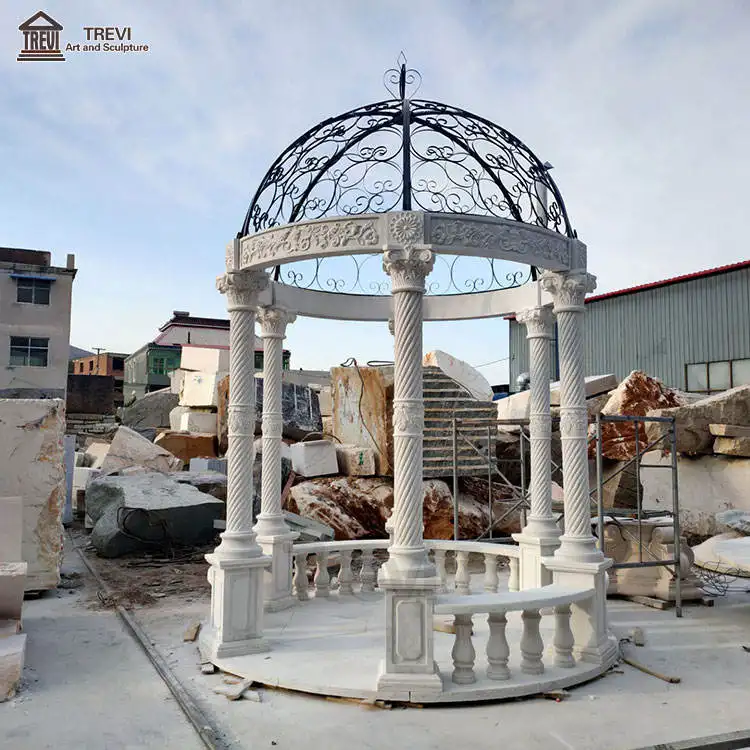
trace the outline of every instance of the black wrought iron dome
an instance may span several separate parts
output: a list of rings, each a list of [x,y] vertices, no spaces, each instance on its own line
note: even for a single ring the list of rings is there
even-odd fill
[[[281,225],[320,218],[402,210],[413,210],[494,216],[546,228],[569,237],[575,237],[560,191],[548,172],[552,166],[541,161],[520,139],[491,121],[450,105],[413,97],[421,85],[421,73],[408,67],[402,52],[398,67],[385,71],[384,84],[394,98],[366,105],[320,122],[293,142],[273,163],[253,196],[238,237]],[[433,282],[433,293],[462,293],[520,285],[529,279],[529,270],[498,274],[495,263],[488,261],[491,278],[469,277],[459,282],[454,278],[455,262],[443,259],[451,274],[448,283]],[[277,267],[275,277],[282,282],[334,291],[378,292],[382,282],[371,282],[365,290],[360,275],[363,259],[356,261],[356,280],[352,283],[334,276],[322,281],[319,261],[306,279],[292,268],[282,278]]]
[[[277,158],[262,180],[250,204],[239,236],[287,223],[330,216],[399,210],[419,210],[496,216],[540,226],[574,236],[560,191],[549,173],[549,165],[542,162],[520,139],[491,121],[461,109],[435,101],[411,98],[421,84],[420,72],[408,69],[402,56],[400,67],[385,72],[384,83],[395,98],[360,107],[320,122],[297,139]]]

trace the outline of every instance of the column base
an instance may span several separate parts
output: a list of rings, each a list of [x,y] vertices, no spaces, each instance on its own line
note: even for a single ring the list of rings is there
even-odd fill
[[[437,576],[437,570],[434,564],[430,561],[425,548],[414,549],[410,548],[401,548],[390,545],[389,550],[389,558],[379,570],[378,581],[379,586],[391,580],[394,584],[412,584],[420,588],[424,587],[431,589],[432,583]]]
[[[263,552],[256,539],[256,533],[252,530],[247,531],[225,531],[220,535],[221,541],[214,551],[211,556],[215,556],[224,560],[243,560],[262,556]]]
[[[564,534],[559,538],[560,544],[554,555],[556,559],[574,562],[575,561],[585,563],[598,563],[604,561],[604,556],[602,552],[598,547],[594,537],[570,537]]]
[[[263,578],[265,569],[271,565],[271,558],[260,555],[243,559],[227,558],[220,554],[221,545],[213,554],[205,555],[209,564],[208,579],[211,585],[211,606],[209,622],[201,634],[200,647],[206,658],[211,660],[232,656],[239,656],[269,649],[263,637]]]
[[[605,665],[609,660],[614,661],[618,654],[617,640],[608,631],[606,604],[606,597],[608,581],[607,571],[614,562],[610,559],[601,559],[597,562],[561,559],[557,553],[552,557],[543,559],[543,563],[553,574],[553,583],[572,588],[592,588],[593,594],[592,598],[571,605],[571,617],[570,624],[574,640],[573,654],[581,661]]]
[[[532,532],[528,533],[529,525],[521,533],[512,534],[512,538],[518,543],[520,552],[519,559],[519,591],[531,588],[538,588],[552,583],[552,573],[542,562],[543,558],[551,557],[559,546],[559,528],[557,536],[550,535],[543,537],[539,537]]]
[[[290,532],[287,527],[286,533],[268,537],[258,535],[258,541],[264,554],[271,557],[271,567],[264,572],[264,605],[265,611],[270,612],[280,611],[295,605],[297,600],[292,597],[292,555],[293,543],[300,535],[295,532]]]
[[[436,663],[433,663],[433,671],[428,673],[401,673],[387,672],[386,661],[381,661],[376,687],[378,699],[404,701],[418,700],[424,696],[436,696],[443,692],[443,683]]]

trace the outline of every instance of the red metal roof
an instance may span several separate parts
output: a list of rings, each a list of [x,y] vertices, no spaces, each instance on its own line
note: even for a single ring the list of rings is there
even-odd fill
[[[586,304],[596,301],[625,295],[666,286],[695,279],[708,277],[746,268],[750,268],[750,260],[735,263],[678,276],[621,289],[610,292],[588,296],[585,300]],[[511,314],[503,318],[507,320],[515,320],[515,315]]]
[[[679,276],[613,291],[597,295],[593,295],[586,298],[586,303],[624,295],[661,287],[695,279],[708,277],[746,268],[750,267],[750,260],[739,262]]]

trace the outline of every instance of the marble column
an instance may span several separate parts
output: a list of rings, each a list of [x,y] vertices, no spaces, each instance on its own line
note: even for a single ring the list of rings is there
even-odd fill
[[[282,308],[269,306],[258,307],[258,318],[264,351],[262,433],[262,470],[261,509],[255,528],[259,543],[264,553],[272,558],[271,570],[266,572],[264,601],[266,611],[276,611],[293,605],[295,601],[292,595],[292,543],[299,535],[289,529],[284,518],[281,503],[281,452],[283,423],[282,406],[282,347],[287,325],[296,319],[296,315]]]
[[[545,272],[541,284],[553,297],[558,326],[558,344],[560,364],[561,399],[561,431],[564,496],[564,533],[553,556],[542,561],[552,573],[554,582],[566,587],[591,589],[595,592],[591,599],[571,606],[571,628],[574,639],[574,654],[578,660],[610,665],[617,657],[617,640],[608,632],[606,606],[607,570],[612,564],[597,547],[592,531],[588,476],[588,459],[587,414],[583,360],[583,319],[585,294],[595,289],[595,278],[581,269],[564,273]]]
[[[552,554],[559,545],[560,530],[552,512],[551,483],[551,428],[550,405],[550,344],[554,329],[554,319],[551,308],[547,306],[540,306],[519,311],[516,316],[517,321],[525,325],[529,342],[530,374],[530,425],[529,429],[531,474],[530,491],[530,514],[522,533],[513,535],[520,547],[520,589],[526,589],[546,585],[552,582],[552,574],[541,564],[541,559]]]
[[[389,558],[379,572],[378,584],[386,593],[386,653],[377,684],[379,697],[408,700],[413,696],[440,693],[442,684],[433,656],[433,635],[432,624],[435,595],[441,584],[434,566],[429,560],[423,537],[423,440],[424,418],[422,358],[422,309],[426,278],[434,265],[434,254],[425,248],[411,246],[400,249],[386,249],[383,258],[383,269],[391,277],[393,302],[394,368],[393,436],[394,442],[394,510],[391,517],[392,541],[389,547]]]
[[[228,425],[226,529],[222,534],[220,545],[206,558],[210,565],[208,576],[212,589],[210,622],[201,632],[201,648],[204,654],[212,659],[246,654],[267,649],[263,635],[263,573],[271,562],[258,545],[253,527],[253,484],[255,401],[254,365],[255,313],[259,293],[268,285],[268,276],[261,272],[238,271],[225,274],[217,279],[217,289],[227,296],[230,325],[230,392],[228,412]]]
[[[560,426],[562,449],[564,496],[564,531],[556,556],[579,560],[599,561],[603,558],[592,535],[588,472],[588,416],[585,391],[583,348],[583,319],[585,294],[595,289],[595,277],[581,270],[567,273],[544,272],[541,284],[553,297],[558,326],[558,345],[560,365]]]

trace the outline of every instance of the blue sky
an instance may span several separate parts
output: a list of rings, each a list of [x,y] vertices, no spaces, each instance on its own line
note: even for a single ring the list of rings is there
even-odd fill
[[[297,136],[323,118],[385,96],[380,78],[402,49],[425,78],[420,95],[454,104],[496,121],[524,140],[542,159],[551,161],[575,227],[589,249],[589,264],[602,292],[747,258],[745,176],[749,171],[750,74],[746,45],[750,28],[750,4],[738,0],[567,0],[454,0],[277,2],[126,0],[48,0],[41,6],[22,0],[7,0],[0,11],[0,245],[48,249],[61,265],[67,252],[75,252],[80,271],[75,283],[71,341],[78,346],[129,351],[150,340],[174,308],[210,316],[225,316],[223,298],[215,291],[214,278],[222,271],[224,248],[240,227],[249,200],[270,162]],[[21,37],[17,25],[41,8],[64,24],[63,41],[81,41],[83,25],[132,26],[133,42],[150,44],[148,54],[69,54],[65,63],[16,63]],[[384,325],[299,320],[288,332],[294,367],[326,368],[355,355],[360,361],[392,358],[392,340]],[[424,349],[441,348],[476,365],[507,356],[507,322],[426,324]],[[507,378],[505,363],[482,369],[493,383]]]

